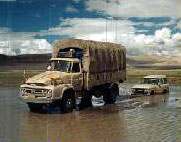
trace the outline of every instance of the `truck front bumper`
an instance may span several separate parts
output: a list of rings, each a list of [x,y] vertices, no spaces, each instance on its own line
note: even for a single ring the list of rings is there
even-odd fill
[[[31,95],[33,94],[24,96],[20,95],[20,99],[26,103],[30,103],[45,104],[50,104],[56,102],[57,100],[61,100],[60,99],[56,99],[44,97],[35,97],[35,95]]]
[[[26,103],[37,103],[44,104],[51,103],[54,101],[52,99],[42,98],[36,98],[24,97],[20,97],[20,99],[24,101]]]

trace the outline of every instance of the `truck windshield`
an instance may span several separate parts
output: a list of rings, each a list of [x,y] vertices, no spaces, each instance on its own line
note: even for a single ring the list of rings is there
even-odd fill
[[[152,78],[143,78],[141,83],[144,84],[158,84],[158,79]]]
[[[52,61],[51,61],[49,66],[48,66],[47,70],[52,70],[66,72],[70,72],[71,66],[70,67],[71,63],[70,61],[58,60],[54,60]]]

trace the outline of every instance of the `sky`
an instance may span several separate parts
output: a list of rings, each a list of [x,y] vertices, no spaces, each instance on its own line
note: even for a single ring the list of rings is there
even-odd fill
[[[71,37],[88,40],[92,40],[117,43],[126,46],[128,56],[150,55],[169,56],[181,56],[181,0],[0,0],[0,54],[4,54],[9,55],[51,53],[53,44],[56,40],[60,40]]]

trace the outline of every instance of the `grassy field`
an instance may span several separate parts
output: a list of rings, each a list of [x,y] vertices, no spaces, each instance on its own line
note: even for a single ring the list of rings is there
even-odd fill
[[[14,71],[0,72],[0,87],[17,87],[23,82],[24,78],[24,74],[23,72],[25,71],[21,70],[16,70]],[[28,70],[26,71],[30,77],[31,76],[32,76],[41,72],[43,71],[37,70]]]
[[[25,68],[27,73],[30,77],[41,72],[45,71],[45,68],[43,68],[47,65],[42,65],[42,64],[40,65],[19,67],[17,66],[10,66],[2,67],[1,65],[0,72],[0,87],[18,87],[23,81],[24,73],[23,73]],[[127,67],[127,83],[138,83],[143,76],[154,74],[162,74],[167,75],[168,79],[170,84],[181,84],[181,69],[173,69],[165,70],[150,68],[133,68],[129,67],[128,69]]]
[[[143,76],[150,75],[166,75],[170,84],[181,84],[181,69],[166,69],[168,70],[162,69],[146,68],[128,68],[127,71],[127,82],[130,83],[138,83]]]
[[[46,66],[46,63],[42,63],[44,64],[21,64],[10,66],[0,66],[0,87],[16,87],[21,86],[19,85],[23,82],[24,78],[24,70],[26,70],[26,72],[30,77],[34,75],[44,71]]]

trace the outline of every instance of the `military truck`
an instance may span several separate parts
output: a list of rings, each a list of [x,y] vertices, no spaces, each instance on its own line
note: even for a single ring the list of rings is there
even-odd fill
[[[99,97],[103,96],[104,101],[108,104],[116,102],[116,98],[119,93],[119,89],[118,84],[124,82],[126,79],[126,51],[124,47],[118,44],[111,43],[105,42],[100,42],[87,40],[73,39],[65,39],[67,40],[58,41],[54,44],[52,57],[46,71],[42,73],[27,79],[24,84],[20,85],[20,98],[29,105],[30,111],[34,111],[38,109],[42,109],[43,106],[48,105],[55,105],[60,107],[63,112],[71,112],[75,107],[77,97],[81,98],[80,106],[91,102],[92,96]]]

